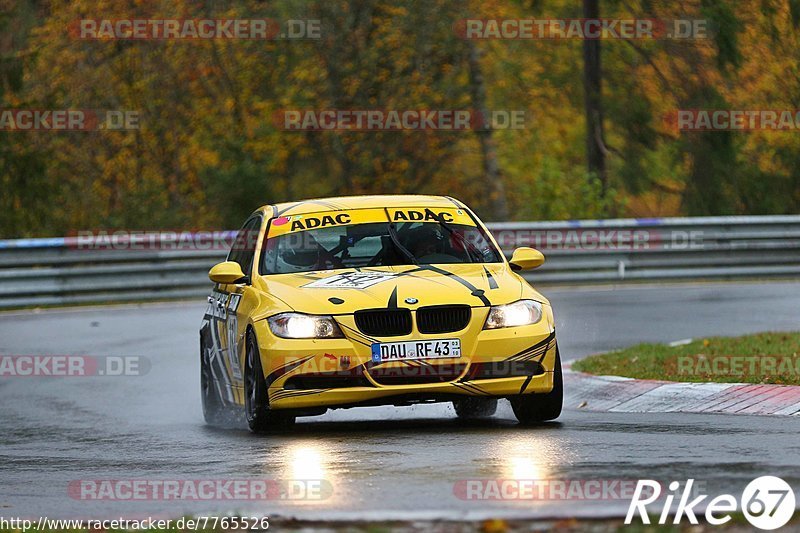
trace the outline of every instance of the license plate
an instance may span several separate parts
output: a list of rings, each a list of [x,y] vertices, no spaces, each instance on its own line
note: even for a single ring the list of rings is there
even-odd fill
[[[375,343],[371,344],[372,356],[372,361],[376,363],[397,361],[446,358],[461,358],[461,352],[460,339],[440,339],[436,340],[406,341],[383,343]]]

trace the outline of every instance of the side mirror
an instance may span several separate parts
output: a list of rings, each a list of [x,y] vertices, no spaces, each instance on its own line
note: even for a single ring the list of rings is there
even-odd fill
[[[514,250],[511,260],[509,261],[512,269],[516,271],[533,269],[542,265],[545,261],[544,255],[539,251],[535,249],[527,247],[521,247]]]
[[[245,278],[245,276],[241,269],[241,267],[238,263],[230,261],[226,261],[213,266],[209,272],[209,277],[212,282],[223,284],[228,284],[235,283]]]

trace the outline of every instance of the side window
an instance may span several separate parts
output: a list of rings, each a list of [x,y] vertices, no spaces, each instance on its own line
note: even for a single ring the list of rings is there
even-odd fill
[[[228,256],[228,261],[232,261],[238,263],[241,267],[243,272],[249,276],[251,272],[255,253],[255,248],[261,226],[262,220],[261,216],[255,216],[247,221],[238,233]]]

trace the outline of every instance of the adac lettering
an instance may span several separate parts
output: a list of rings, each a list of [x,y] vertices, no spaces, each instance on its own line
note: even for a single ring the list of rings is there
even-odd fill
[[[351,221],[350,215],[346,213],[334,215],[325,215],[320,218],[307,216],[301,219],[297,219],[292,222],[291,231],[310,229],[323,227],[350,223]]]
[[[451,222],[454,220],[452,214],[445,212],[435,213],[431,210],[423,211],[409,210],[407,211],[396,211],[394,214],[393,221],[437,221],[437,219],[447,222]]]

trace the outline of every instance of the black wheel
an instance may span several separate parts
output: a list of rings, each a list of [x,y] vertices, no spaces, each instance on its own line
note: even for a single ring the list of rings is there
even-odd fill
[[[291,426],[295,420],[295,416],[278,411],[271,411],[269,407],[267,388],[262,368],[259,350],[253,333],[248,331],[246,343],[245,374],[245,413],[248,425],[251,431],[258,433],[272,431]]]
[[[223,423],[226,417],[226,409],[219,394],[218,388],[213,376],[210,363],[210,358],[212,351],[212,347],[206,336],[201,333],[200,340],[200,348],[201,370],[200,374],[201,394],[201,398],[204,418],[206,422],[211,425],[219,425]]]
[[[514,413],[520,424],[534,424],[559,418],[562,410],[563,396],[563,380],[559,350],[556,347],[556,356],[553,376],[554,386],[550,393],[520,395],[509,398]]]
[[[453,401],[453,406],[459,419],[475,419],[489,417],[495,414],[498,402],[496,398],[463,397]]]

